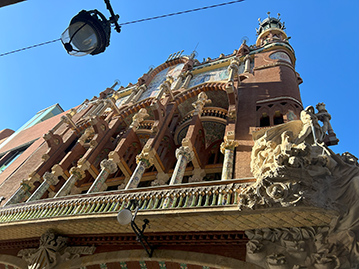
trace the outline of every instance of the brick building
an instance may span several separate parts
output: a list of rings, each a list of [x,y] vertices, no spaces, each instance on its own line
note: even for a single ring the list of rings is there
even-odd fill
[[[303,109],[299,88],[302,79],[295,69],[295,55],[279,18],[268,17],[259,24],[257,43],[250,46],[244,42],[233,53],[199,62],[194,53],[188,56],[177,53],[170,56],[167,61],[141,76],[136,83],[118,89],[108,88],[97,96],[66,112],[58,111],[57,115],[12,134],[9,130],[0,131],[0,185],[1,206],[0,213],[0,268],[298,268],[355,268],[358,259],[357,226],[357,191],[354,187],[359,176],[357,159],[348,152],[337,156],[330,149],[338,140],[330,125],[330,116],[323,103]],[[150,221],[144,233],[154,251],[148,255],[129,225],[120,225],[116,219],[118,212],[129,206],[133,211],[136,206],[131,200],[137,200],[138,213],[135,221],[140,227],[145,219]]]

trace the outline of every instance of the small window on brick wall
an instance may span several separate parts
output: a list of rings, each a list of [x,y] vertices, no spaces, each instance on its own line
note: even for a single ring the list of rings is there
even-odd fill
[[[281,111],[275,111],[275,116],[274,114],[273,121],[274,125],[276,125],[284,123],[283,116],[280,112]]]
[[[262,117],[260,119],[260,127],[270,126],[270,119],[267,113],[262,113]]]

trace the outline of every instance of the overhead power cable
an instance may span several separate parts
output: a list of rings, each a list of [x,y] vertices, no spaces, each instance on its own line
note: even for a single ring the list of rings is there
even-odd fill
[[[198,11],[214,8],[228,5],[241,2],[245,1],[243,0],[233,0],[235,1],[226,2],[218,4],[207,6],[202,7],[178,12],[166,14],[158,16],[141,19],[122,23],[119,24],[120,26],[138,23],[162,18],[185,14]],[[0,57],[26,50],[45,45],[49,44],[54,43],[61,40],[60,38],[53,40],[26,47],[19,49],[0,54]]]

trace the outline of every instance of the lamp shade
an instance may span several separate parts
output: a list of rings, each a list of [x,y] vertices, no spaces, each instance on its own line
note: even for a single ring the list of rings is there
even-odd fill
[[[110,24],[107,20],[99,11],[95,10],[87,11],[83,10],[72,19],[68,28],[64,32],[61,37],[61,40],[65,49],[70,55],[79,56],[84,56],[89,54],[94,55],[98,54],[104,51],[109,44],[110,34]]]
[[[130,210],[128,209],[123,209],[118,213],[117,218],[118,222],[122,225],[126,225],[130,223],[132,219],[132,214]]]

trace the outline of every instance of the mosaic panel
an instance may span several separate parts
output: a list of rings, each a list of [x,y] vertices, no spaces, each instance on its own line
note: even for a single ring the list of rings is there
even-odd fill
[[[204,129],[206,141],[206,148],[214,142],[222,139],[224,136],[226,126],[222,123],[210,121],[205,121],[201,123]]]
[[[271,59],[276,60],[278,59],[279,60],[287,61],[285,62],[291,63],[291,59],[290,58],[286,53],[282,52],[276,52],[272,54],[268,57]]]
[[[189,84],[189,88],[190,88],[203,83],[206,82],[216,81],[220,81],[228,79],[229,71],[228,73],[228,68],[227,66],[219,68],[194,75]]]
[[[165,69],[158,73],[152,80],[148,86],[146,91],[142,94],[139,100],[141,100],[145,99],[149,97],[155,97],[159,91],[159,86],[165,81],[167,76],[172,76],[174,80],[173,84],[172,82],[172,86],[174,85],[184,65],[185,64],[177,64],[179,65],[172,66]]]

